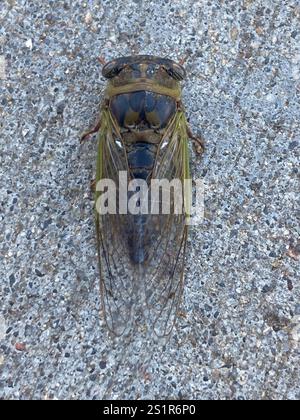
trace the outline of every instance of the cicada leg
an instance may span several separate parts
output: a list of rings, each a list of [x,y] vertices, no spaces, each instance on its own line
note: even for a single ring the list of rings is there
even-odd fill
[[[204,151],[204,140],[199,136],[195,136],[192,132],[190,128],[191,127],[187,127],[187,132],[188,136],[194,144],[196,152],[199,154],[202,154]]]
[[[80,143],[81,143],[86,140],[89,136],[99,131],[100,129],[101,124],[100,119],[92,129],[85,132],[84,132],[80,138]]]
[[[97,57],[97,58],[101,65],[102,63],[103,67],[106,63],[106,61],[103,56],[101,56]]]
[[[179,61],[179,63],[182,67],[184,64],[190,56],[191,54],[190,50],[189,52],[188,50],[187,52]]]
[[[96,180],[94,179],[93,178],[90,182],[90,189],[92,193],[95,193],[96,191]]]

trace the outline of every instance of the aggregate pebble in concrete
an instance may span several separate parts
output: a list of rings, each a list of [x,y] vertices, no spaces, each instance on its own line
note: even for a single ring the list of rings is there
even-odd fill
[[[0,243],[0,398],[39,399],[165,398],[216,399],[299,399],[299,239],[300,47],[300,6],[297,0],[185,1],[71,1],[3,0],[0,5],[0,109],[1,121],[0,216],[1,220]],[[191,125],[206,138],[205,157],[201,161],[192,153],[193,177],[204,177],[206,187],[205,218],[201,225],[192,228],[189,241],[186,283],[182,313],[172,338],[167,345],[144,340],[142,331],[131,343],[109,338],[99,313],[98,269],[96,263],[92,199],[89,186],[95,170],[96,142],[78,146],[79,134],[94,122],[104,85],[97,56],[108,58],[135,53],[149,53],[179,59],[188,51],[191,55],[186,64],[189,77],[184,84],[184,98]]]

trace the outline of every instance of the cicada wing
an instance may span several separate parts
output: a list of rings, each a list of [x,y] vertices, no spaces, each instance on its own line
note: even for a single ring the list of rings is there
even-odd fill
[[[159,214],[150,214],[147,226],[148,243],[146,263],[146,274],[144,278],[144,286],[147,306],[151,322],[154,326],[155,333],[159,336],[166,336],[171,333],[177,314],[183,291],[183,279],[188,228],[187,222],[189,215],[189,191],[185,190],[184,180],[189,178],[187,123],[183,113],[178,111],[166,132],[159,149],[153,175],[154,179],[168,181],[173,183],[173,187],[164,194],[160,194],[159,197],[151,195],[151,200],[159,201]]]
[[[102,305],[106,322],[109,329],[116,335],[121,335],[130,330],[132,315],[134,284],[135,280],[137,280],[136,269],[131,262],[128,250],[128,245],[126,241],[126,233],[128,228],[129,218],[126,214],[119,214],[119,172],[122,171],[128,174],[128,167],[125,149],[113,119],[109,111],[103,110],[101,120],[101,128],[99,134],[99,143],[96,182],[96,220],[97,242],[100,272],[100,285]],[[107,212],[105,215],[102,209],[99,215],[101,195],[99,188],[99,181],[103,181],[107,179],[116,186],[110,199],[115,199],[115,210],[114,214]]]

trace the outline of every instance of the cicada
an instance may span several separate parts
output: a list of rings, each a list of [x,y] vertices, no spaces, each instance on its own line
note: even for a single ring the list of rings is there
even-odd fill
[[[188,228],[190,193],[184,186],[184,181],[190,179],[188,140],[194,141],[198,152],[202,153],[203,145],[201,138],[193,136],[188,125],[181,98],[180,82],[187,76],[183,66],[169,59],[146,55],[117,58],[104,65],[102,72],[107,84],[100,110],[100,118],[95,128],[84,134],[82,139],[98,131],[99,143],[97,157],[96,184],[96,226],[100,276],[100,284],[102,305],[108,327],[117,336],[130,331],[137,322],[145,323],[160,336],[169,336],[176,319],[183,291],[184,269]],[[165,181],[165,186],[176,180],[182,181],[178,190],[186,199],[180,200],[170,187],[169,202],[165,212],[163,193],[159,187],[159,194],[145,194],[145,186],[150,188],[155,180]],[[134,211],[129,211],[129,202],[138,195]],[[113,202],[112,211],[103,211],[103,207],[107,210],[108,202]],[[109,181],[105,188],[99,185],[104,180]],[[99,200],[103,206],[99,210]]]

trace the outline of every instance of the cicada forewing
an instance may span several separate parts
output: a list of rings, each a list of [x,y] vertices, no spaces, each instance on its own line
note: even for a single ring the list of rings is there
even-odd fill
[[[131,262],[126,237],[128,218],[126,214],[121,214],[118,210],[119,203],[117,199],[115,212],[103,214],[105,212],[99,210],[99,201],[101,197],[99,189],[99,181],[107,179],[115,185],[114,195],[117,198],[119,194],[119,175],[120,171],[126,171],[128,174],[128,168],[125,149],[121,136],[109,110],[103,109],[101,116],[101,128],[99,132],[99,145],[97,161],[96,186],[96,222],[97,242],[100,273],[100,286],[102,305],[106,322],[110,331],[117,335],[122,335],[125,331],[129,331],[131,327],[131,322],[134,299],[134,288],[135,270]]]
[[[159,182],[163,180],[159,198],[160,214],[150,213],[148,218],[147,233],[151,238],[148,242],[149,246],[145,263],[146,274],[143,278],[146,304],[148,311],[148,318],[158,336],[167,336],[171,333],[177,314],[183,291],[184,269],[188,226],[190,193],[189,184],[184,182],[190,178],[189,171],[187,125],[184,114],[179,110],[168,127],[160,145],[153,174],[153,178]],[[167,189],[165,196],[163,189],[165,185]]]

